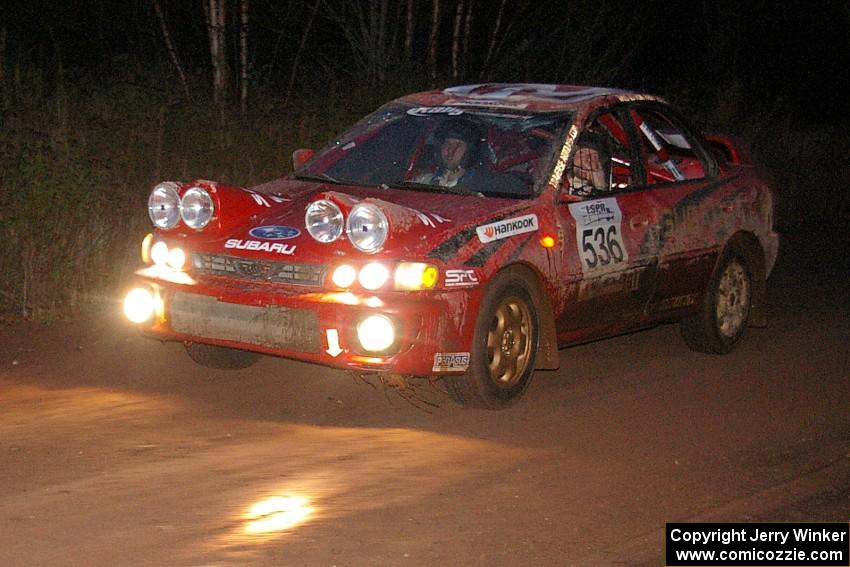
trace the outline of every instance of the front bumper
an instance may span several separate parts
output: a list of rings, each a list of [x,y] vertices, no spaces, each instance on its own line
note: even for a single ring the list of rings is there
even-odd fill
[[[247,350],[345,369],[371,372],[380,371],[419,376],[464,372],[466,367],[448,367],[442,362],[448,354],[469,354],[474,324],[475,307],[480,299],[478,289],[446,292],[388,292],[380,294],[323,291],[295,286],[261,284],[218,278],[205,278],[203,282],[178,283],[151,276],[149,272],[142,270],[137,273],[137,285],[149,287],[156,298],[156,313],[152,320],[138,325],[145,335],[160,339],[197,342]],[[392,346],[385,353],[370,353],[361,346],[356,330],[358,323],[375,314],[391,319],[397,336]]]

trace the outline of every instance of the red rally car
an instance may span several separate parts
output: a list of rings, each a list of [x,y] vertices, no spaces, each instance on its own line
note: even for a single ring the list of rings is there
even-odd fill
[[[254,187],[240,188],[203,180],[157,184],[149,197],[149,214],[156,229],[141,245],[145,266],[137,272],[137,285],[124,296],[125,315],[152,338],[183,341],[192,359],[216,368],[246,368],[261,352],[366,373],[386,373],[406,377],[441,376],[452,397],[469,406],[501,409],[516,400],[527,386],[534,370],[557,368],[559,347],[678,320],[683,338],[691,349],[712,353],[729,353],[748,326],[766,325],[765,283],[778,253],[771,190],[752,164],[745,144],[729,137],[699,135],[660,98],[616,89],[534,84],[479,84],[413,94],[384,105],[320,151],[296,150],[293,175]]]

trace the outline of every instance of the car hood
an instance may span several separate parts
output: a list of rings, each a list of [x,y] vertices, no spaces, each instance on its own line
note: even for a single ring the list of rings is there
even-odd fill
[[[408,189],[392,189],[328,184],[287,179],[283,179],[247,189],[211,184],[210,190],[218,199],[217,222],[199,233],[185,234],[193,248],[208,252],[300,262],[323,263],[344,259],[366,261],[376,259],[410,260],[425,259],[446,263],[454,261],[459,254],[470,257],[494,239],[488,238],[489,224],[521,217],[529,219],[532,201],[430,192]],[[383,249],[373,255],[356,250],[344,235],[335,242],[327,244],[316,241],[306,232],[305,212],[309,204],[317,199],[329,199],[338,204],[345,214],[355,205],[362,202],[373,203],[382,209],[389,221],[389,234]],[[530,223],[536,226],[536,217]]]

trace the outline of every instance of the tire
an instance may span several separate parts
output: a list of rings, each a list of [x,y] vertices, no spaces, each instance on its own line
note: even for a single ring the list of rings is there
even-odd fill
[[[260,358],[260,354],[241,350],[199,343],[190,342],[186,342],[185,347],[188,354],[193,361],[203,366],[216,369],[231,370],[243,369],[251,366]]]
[[[496,276],[485,293],[476,322],[469,368],[465,375],[448,377],[446,381],[448,393],[463,406],[490,409],[503,409],[515,403],[527,387],[532,377],[539,338],[539,319],[527,285],[521,277],[511,274]]]
[[[743,256],[732,252],[727,252],[718,266],[706,290],[701,312],[680,322],[680,332],[686,344],[691,350],[712,354],[726,354],[732,351],[740,340],[747,326],[752,305],[752,296],[754,288],[752,270]]]

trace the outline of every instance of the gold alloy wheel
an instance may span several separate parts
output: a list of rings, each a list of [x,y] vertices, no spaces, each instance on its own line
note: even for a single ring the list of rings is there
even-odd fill
[[[751,283],[745,268],[737,260],[733,260],[725,268],[718,284],[716,308],[716,316],[718,328],[721,335],[727,338],[732,338],[739,334],[746,322],[749,312],[751,289]]]
[[[526,372],[531,356],[533,325],[529,308],[525,301],[515,296],[509,296],[502,299],[494,313],[487,337],[487,357],[488,369],[492,382],[500,388],[508,389],[514,386]]]

